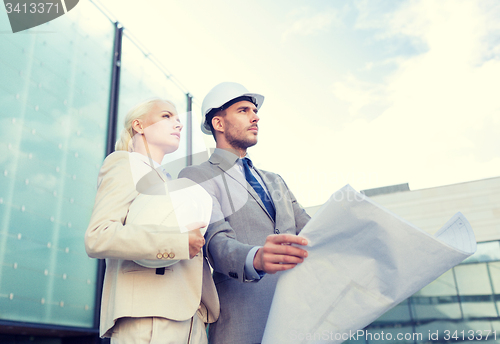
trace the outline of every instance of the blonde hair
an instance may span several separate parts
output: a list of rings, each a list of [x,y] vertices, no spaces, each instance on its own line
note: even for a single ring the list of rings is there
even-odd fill
[[[144,118],[150,111],[155,103],[160,102],[165,102],[171,104],[175,109],[175,105],[170,101],[161,98],[155,97],[146,100],[136,105],[128,111],[124,121],[124,126],[118,139],[115,145],[115,151],[126,151],[133,152],[133,146],[131,143],[132,137],[134,136],[135,132],[132,126],[134,120]]]

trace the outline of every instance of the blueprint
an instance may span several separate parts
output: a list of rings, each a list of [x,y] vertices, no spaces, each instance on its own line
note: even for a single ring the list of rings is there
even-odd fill
[[[476,242],[471,226],[461,213],[457,213],[433,236],[423,231],[354,190],[351,186],[347,185],[334,193],[303,229],[299,235],[308,239],[308,258],[291,270],[281,273],[276,289],[262,343],[266,344],[315,343],[340,343],[347,339],[349,334],[363,328],[388,310],[413,294],[476,251]]]

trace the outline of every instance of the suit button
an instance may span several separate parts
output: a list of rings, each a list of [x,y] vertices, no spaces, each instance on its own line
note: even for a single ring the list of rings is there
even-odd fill
[[[169,258],[173,259],[175,256],[175,254],[174,253],[170,253],[169,256]]]
[[[169,257],[169,255],[166,251],[164,254],[163,252],[163,257],[164,259],[168,259]]]
[[[162,259],[163,258],[163,254],[161,253],[159,253],[156,255],[157,259]]]
[[[274,232],[276,233],[274,234],[280,234],[280,233],[279,229],[276,228]]]

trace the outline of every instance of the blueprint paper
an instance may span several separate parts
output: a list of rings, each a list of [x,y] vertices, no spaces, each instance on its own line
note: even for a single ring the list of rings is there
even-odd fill
[[[361,329],[375,320],[381,315],[475,252],[476,242],[471,226],[461,213],[454,215],[433,237],[354,190],[351,186],[347,185],[335,193],[329,199],[302,230],[300,235],[308,239],[308,257],[293,269],[282,273],[278,281],[263,339],[262,344],[321,343],[340,343],[347,339],[345,335]]]

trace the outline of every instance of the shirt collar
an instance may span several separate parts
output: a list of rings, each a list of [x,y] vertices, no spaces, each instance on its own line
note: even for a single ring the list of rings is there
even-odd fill
[[[131,152],[136,158],[144,162],[148,165],[151,166],[151,163],[149,162],[153,162],[153,166],[152,167],[156,168],[162,166],[152,159],[148,159],[150,158],[140,153],[135,152]]]
[[[162,165],[159,164],[155,161],[144,155],[140,153],[135,152],[131,152],[132,155],[138,160],[145,163],[149,168],[153,168],[154,169],[163,175],[168,179],[166,180],[171,180],[172,178],[170,174],[164,169]],[[153,162],[153,166],[151,166],[151,161]]]

